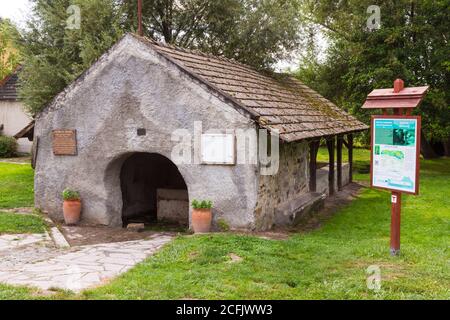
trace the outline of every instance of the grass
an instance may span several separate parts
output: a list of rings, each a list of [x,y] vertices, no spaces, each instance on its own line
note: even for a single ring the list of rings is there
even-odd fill
[[[0,209],[5,208],[28,207],[33,206],[34,193],[33,182],[33,170],[29,164],[19,164],[1,163],[0,161]]]
[[[4,213],[0,212],[0,234],[12,234],[35,233],[44,233],[46,229],[46,225],[42,218],[36,215],[29,215],[8,213]]]
[[[421,196],[404,196],[402,219],[402,253],[400,257],[391,257],[389,253],[390,197],[387,192],[364,188],[359,198],[343,208],[320,229],[306,234],[295,234],[287,240],[268,240],[255,237],[225,234],[179,237],[160,252],[106,286],[84,292],[81,297],[89,299],[317,299],[450,299],[450,283],[448,241],[450,214],[450,158],[422,162],[421,181]],[[382,284],[380,291],[368,290],[366,283],[369,274],[366,269],[371,266],[380,267]],[[365,150],[357,148],[354,159],[363,166],[368,166],[369,153]],[[357,173],[356,179],[368,180],[368,173]],[[232,262],[229,254],[235,254],[243,259],[238,262]],[[318,157],[326,155],[322,149]]]
[[[353,162],[354,180],[369,180],[368,175],[367,175],[370,171],[370,154],[367,149],[357,148],[353,148]],[[328,164],[329,158],[328,151],[326,147],[321,147],[318,152],[317,159],[318,162],[324,163]],[[342,162],[348,162],[348,153],[346,148],[343,148],[342,157]],[[337,157],[335,151],[335,162]]]
[[[294,234],[287,240],[269,240],[256,237],[224,233],[207,235],[179,236],[159,252],[123,275],[104,286],[86,291],[79,295],[63,294],[56,298],[97,299],[413,299],[450,299],[449,249],[450,211],[450,159],[422,161],[421,174],[421,196],[404,196],[402,214],[402,252],[400,257],[390,257],[389,252],[390,198],[387,192],[365,188],[357,199],[341,209],[319,229],[305,234]],[[367,288],[366,283],[368,277],[367,268],[375,265],[381,269],[381,290],[374,291]],[[29,298],[32,293],[22,288],[0,286],[0,298]],[[355,151],[355,159],[365,166],[368,162],[368,152],[360,149]],[[368,174],[358,173],[356,179],[368,180]],[[242,260],[233,262],[229,254],[240,256]],[[318,157],[327,155],[321,150]]]
[[[39,292],[36,290],[31,288],[14,286],[6,285],[0,283],[0,300],[27,300],[34,299],[39,296]]]

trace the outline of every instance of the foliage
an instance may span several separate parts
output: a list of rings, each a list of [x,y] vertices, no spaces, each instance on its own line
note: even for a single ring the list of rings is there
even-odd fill
[[[9,158],[15,156],[17,151],[17,142],[15,138],[7,136],[0,135],[0,158]]]
[[[0,208],[5,208],[28,207],[33,206],[34,193],[33,182],[33,171],[30,165],[22,164],[0,163]]]
[[[19,34],[16,28],[9,20],[0,18],[0,81],[14,71],[18,64],[20,56],[18,51],[16,47],[17,46],[16,42],[19,37]]]
[[[299,35],[298,28],[298,0],[226,0],[222,1],[200,0],[150,0],[143,3],[143,22],[146,35],[165,42],[187,48],[196,49],[241,61],[259,68],[268,67],[280,59],[286,57],[291,50],[297,48]],[[60,92],[86,69],[127,31],[137,30],[136,5],[137,1],[119,0],[32,0],[34,4],[33,17],[29,20],[27,29],[23,31],[22,48],[24,56],[20,94],[32,114],[39,112],[56,94]],[[66,21],[70,15],[66,10],[71,5],[78,5],[81,10],[81,29],[66,29]]]
[[[42,218],[36,215],[29,215],[9,213],[4,213],[0,212],[0,234],[16,234],[31,233],[44,233],[46,229],[46,225]]]
[[[63,200],[68,201],[73,201],[80,200],[80,196],[78,192],[67,188],[62,193]]]
[[[212,201],[208,200],[201,200],[194,199],[191,204],[194,209],[211,209],[212,207]]]
[[[226,219],[220,218],[217,221],[217,225],[220,231],[225,232],[229,231],[230,230],[230,226],[229,225],[225,220]]]
[[[430,0],[415,1],[403,0],[393,2],[365,0],[334,1],[330,0],[314,1],[304,1],[303,11],[307,17],[305,21],[314,25],[328,37],[329,43],[326,57],[322,60],[310,56],[302,61],[298,74],[299,78],[322,94],[368,123],[370,113],[360,108],[368,93],[377,88],[392,87],[395,78],[404,78],[406,86],[430,85],[430,90],[417,113],[423,116],[424,128],[427,138],[435,141],[448,139],[450,135],[450,17],[450,2],[443,0],[438,1]],[[381,29],[371,31],[367,28],[368,6],[378,4],[381,10]]]
[[[24,57],[23,62],[24,66],[20,76],[21,83],[20,94],[29,110],[33,114],[39,112],[55,95],[61,91],[84,71],[102,54],[120,38],[123,32],[120,26],[121,14],[115,0],[33,0],[33,16],[28,20],[27,27],[23,32],[21,49]],[[73,12],[67,12],[67,8],[72,5],[78,5],[81,10],[81,22],[79,30],[67,28],[67,21]]]
[[[158,40],[188,48],[197,49],[217,55],[235,59],[258,68],[268,67],[278,60],[286,57],[288,52],[297,47],[299,39],[299,0],[223,0],[219,1],[203,0],[150,0],[143,3],[143,21],[145,34]],[[123,0],[127,16],[127,21],[133,22],[132,28],[137,29],[136,6],[136,1]]]

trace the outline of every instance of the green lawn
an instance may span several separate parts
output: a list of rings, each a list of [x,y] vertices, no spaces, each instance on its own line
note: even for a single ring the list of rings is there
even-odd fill
[[[360,148],[353,148],[353,162],[354,180],[369,180],[368,174],[370,171],[370,153],[368,150]],[[326,147],[321,147],[318,152],[317,159],[318,162],[327,163],[328,165],[329,158],[328,151]],[[342,156],[344,162],[348,162],[348,151],[344,146]],[[335,162],[337,156],[335,151]]]
[[[0,212],[0,234],[12,234],[35,233],[44,233],[46,229],[45,222],[39,216],[35,215],[26,215],[20,214],[6,213]]]
[[[295,234],[288,240],[267,240],[249,236],[221,234],[187,237],[179,237],[158,254],[106,286],[84,292],[82,297],[92,299],[178,299],[183,298],[212,299],[383,299],[450,299],[449,251],[450,211],[450,158],[430,161],[422,161],[421,196],[405,196],[402,217],[402,253],[400,257],[390,257],[389,252],[390,197],[387,192],[365,189],[357,200],[342,209],[319,230],[306,234]],[[380,292],[369,290],[366,285],[367,268],[373,265],[380,266],[382,285]],[[367,150],[355,149],[356,170],[367,167],[370,155]],[[231,262],[230,252],[244,258],[239,262]],[[356,179],[368,180],[368,173],[356,173]],[[326,162],[326,154],[322,148],[318,158]]]
[[[20,164],[0,163],[0,209],[5,208],[28,207],[33,206],[33,170],[29,164]]]
[[[157,254],[105,286],[86,291],[80,295],[57,295],[58,298],[105,299],[214,299],[446,299],[450,299],[449,244],[450,218],[450,158],[422,162],[420,196],[404,196],[402,222],[402,253],[400,257],[390,257],[389,252],[390,196],[388,192],[364,189],[359,198],[340,210],[318,230],[304,234],[294,234],[287,240],[268,240],[255,237],[229,234],[218,234],[195,236],[181,236],[166,246]],[[366,287],[367,268],[373,264],[381,268],[382,289],[376,293]],[[0,286],[0,298],[28,298],[37,296],[27,289]],[[358,148],[355,152],[355,160],[366,166],[368,162],[368,152]],[[242,261],[231,262],[230,253],[240,256]],[[356,178],[367,180],[369,175],[361,173]],[[326,156],[322,149],[318,156]]]

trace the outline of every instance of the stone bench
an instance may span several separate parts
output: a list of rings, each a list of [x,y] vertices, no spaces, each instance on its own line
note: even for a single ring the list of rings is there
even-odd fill
[[[287,202],[280,204],[275,210],[275,224],[279,226],[287,226],[299,224],[302,220],[309,217],[313,213],[323,208],[325,198],[327,194],[314,192],[310,192],[299,196],[296,198]]]

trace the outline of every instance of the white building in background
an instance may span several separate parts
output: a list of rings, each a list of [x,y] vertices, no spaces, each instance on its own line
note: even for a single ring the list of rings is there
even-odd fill
[[[0,135],[14,136],[32,121],[31,117],[26,112],[23,103],[18,98],[17,90],[18,76],[18,69],[15,72],[0,81]],[[32,141],[26,138],[21,138],[17,140],[18,144],[18,153],[31,153]]]

